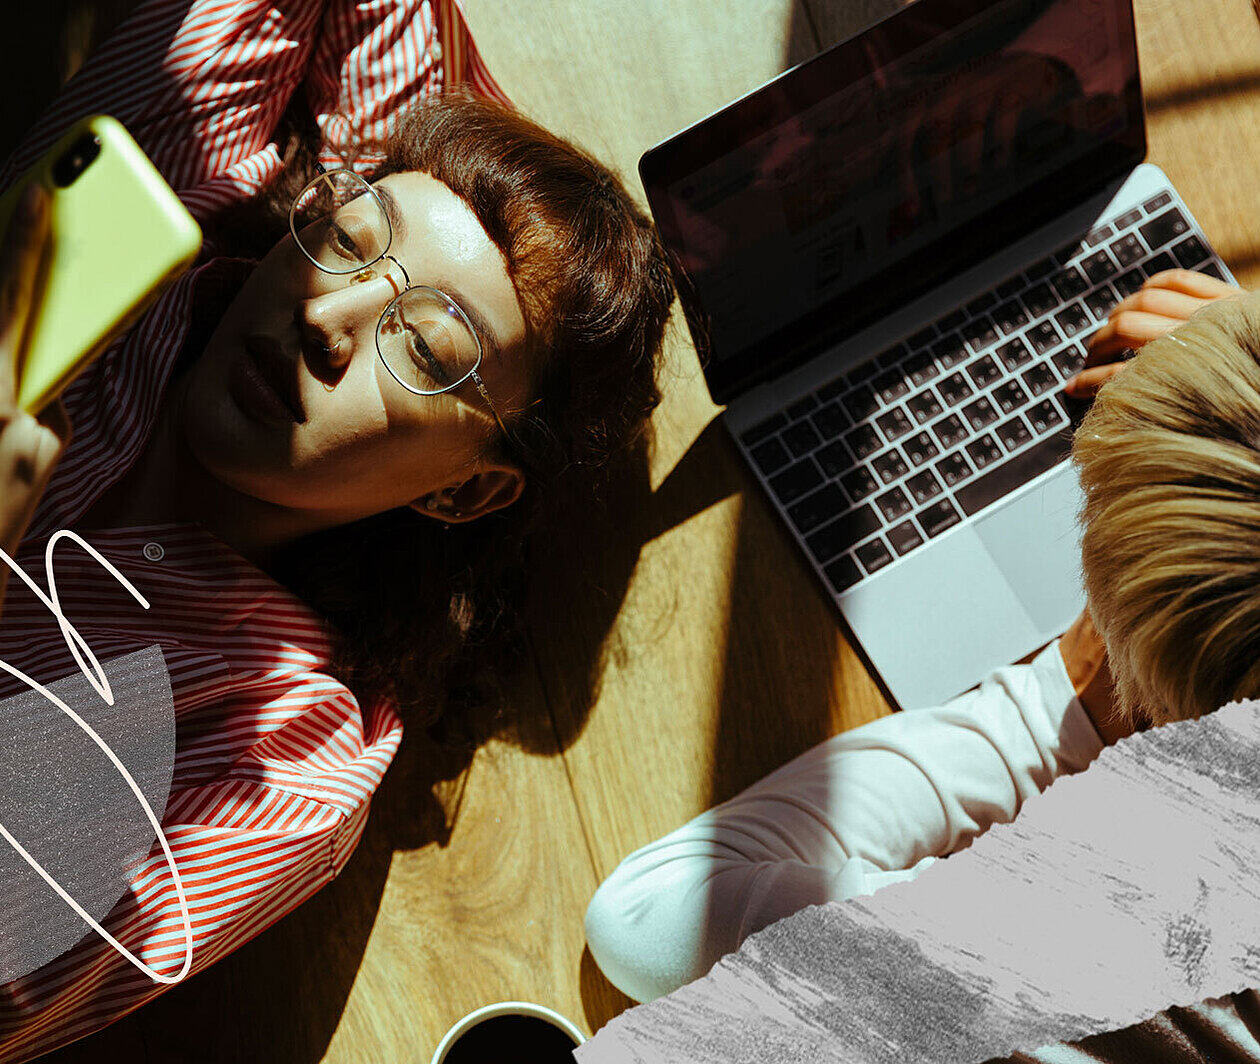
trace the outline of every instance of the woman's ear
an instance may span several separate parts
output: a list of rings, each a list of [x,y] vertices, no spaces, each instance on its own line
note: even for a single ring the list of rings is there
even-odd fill
[[[410,504],[411,508],[422,515],[435,518],[446,523],[465,523],[510,505],[518,499],[524,488],[524,474],[519,468],[509,465],[487,466],[464,481],[429,493]]]

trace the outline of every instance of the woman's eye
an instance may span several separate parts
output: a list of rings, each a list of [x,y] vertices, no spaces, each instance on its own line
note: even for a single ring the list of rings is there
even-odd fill
[[[421,334],[419,330],[411,326],[407,326],[408,345],[412,360],[421,369],[439,383],[445,384],[450,382],[450,377],[443,366]]]
[[[332,223],[333,246],[337,253],[350,260],[361,261],[360,251],[352,236],[342,226]]]

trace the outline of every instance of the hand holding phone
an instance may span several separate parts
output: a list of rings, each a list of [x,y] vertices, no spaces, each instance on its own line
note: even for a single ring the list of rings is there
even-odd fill
[[[70,422],[59,400],[45,407],[37,418],[18,406],[17,363],[28,326],[42,255],[47,241],[49,225],[49,194],[37,183],[32,183],[24,194],[0,245],[0,547],[12,557],[69,437]],[[6,588],[10,568],[0,564],[0,597]]]

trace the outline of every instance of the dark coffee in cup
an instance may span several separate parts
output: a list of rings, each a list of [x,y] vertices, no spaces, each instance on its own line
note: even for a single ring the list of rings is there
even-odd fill
[[[565,1031],[545,1019],[526,1015],[499,1015],[487,1018],[468,1029],[450,1046],[443,1060],[443,1064],[494,1064],[517,1061],[533,1064],[571,1064],[575,1060],[573,1051],[578,1043]]]

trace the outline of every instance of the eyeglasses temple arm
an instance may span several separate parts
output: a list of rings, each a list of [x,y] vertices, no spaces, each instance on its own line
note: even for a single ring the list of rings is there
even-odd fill
[[[511,443],[511,437],[479,374],[473,369],[470,374],[478,390],[490,409],[501,431],[506,439]]]

